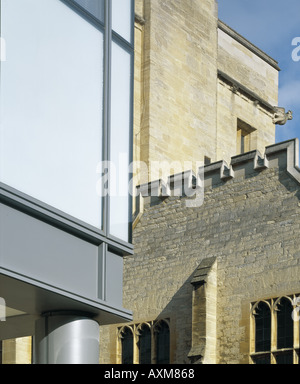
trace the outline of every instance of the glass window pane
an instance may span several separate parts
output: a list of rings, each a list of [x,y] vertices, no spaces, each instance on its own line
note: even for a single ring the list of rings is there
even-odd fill
[[[256,310],[255,323],[256,332],[255,330],[255,343],[256,349],[255,347],[256,352],[266,351],[270,351],[271,347],[271,315],[269,306],[266,303],[260,302]]]
[[[162,322],[161,322],[157,328],[157,343],[156,348],[157,346],[156,354],[157,360],[157,364],[169,364],[170,362],[170,334],[169,327],[164,321]]]
[[[1,117],[0,140],[0,180],[5,183],[77,218],[97,227],[101,227],[101,198],[96,192],[97,176],[97,165],[102,159],[102,113],[103,91],[103,34],[62,2],[58,0],[1,0],[1,32],[6,41],[6,61],[1,63]]]
[[[253,358],[253,360],[254,364],[259,365],[267,365],[271,364],[271,362],[270,355],[264,355],[266,356],[262,356]]]
[[[104,0],[72,0],[76,3],[77,3],[95,17],[101,21],[104,22]]]
[[[132,18],[132,0],[112,0],[112,29],[129,42],[131,42]]]
[[[115,171],[111,171],[110,201],[110,234],[115,236],[125,241],[128,241],[129,233],[129,191],[128,187],[129,183],[129,173],[131,126],[131,111],[130,107],[131,101],[131,55],[114,42],[112,48],[112,86],[111,93],[112,97],[111,104],[111,162],[111,168]]]
[[[151,364],[151,332],[150,328],[146,325],[144,325],[141,330],[140,332],[139,341],[139,353],[140,357],[139,360],[140,364]]]
[[[276,363],[282,365],[292,365],[293,363],[293,351],[291,351],[289,352],[277,355],[276,358]]]
[[[277,349],[288,348],[293,348],[293,320],[292,316],[293,308],[289,299],[283,298],[278,306],[277,319]]]
[[[133,335],[130,329],[129,328],[125,328],[127,329],[123,332],[122,339],[122,364],[133,364]]]

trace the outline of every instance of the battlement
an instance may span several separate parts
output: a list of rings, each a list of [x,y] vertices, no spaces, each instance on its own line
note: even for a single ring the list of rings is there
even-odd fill
[[[240,155],[232,157],[230,164],[224,161],[219,161],[199,168],[196,173],[190,170],[174,175],[168,177],[166,181],[160,179],[141,185],[137,187],[137,196],[156,198],[164,198],[172,196],[180,197],[185,196],[189,197],[195,195],[195,191],[211,187],[219,187],[225,184],[230,180],[243,177],[245,178],[249,175],[258,174],[269,168],[278,168],[283,171],[286,170],[288,174],[295,179],[296,182],[300,184],[299,151],[299,139],[294,139],[266,147],[264,155],[256,150]]]

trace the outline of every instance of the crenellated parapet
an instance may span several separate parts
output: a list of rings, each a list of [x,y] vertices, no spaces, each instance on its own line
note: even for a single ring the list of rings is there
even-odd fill
[[[165,180],[157,180],[141,185],[137,187],[137,194],[144,198],[148,197],[153,198],[164,198],[173,196],[182,197],[194,197],[199,190],[211,187],[213,188],[220,187],[233,179],[242,177],[246,178],[249,175],[254,176],[269,168],[274,168],[278,167],[282,171],[284,170],[300,184],[299,151],[299,143],[298,139],[294,139],[266,147],[264,155],[256,150],[240,155],[232,157],[230,164],[224,161],[220,161],[198,168],[197,173],[190,170],[170,176]]]

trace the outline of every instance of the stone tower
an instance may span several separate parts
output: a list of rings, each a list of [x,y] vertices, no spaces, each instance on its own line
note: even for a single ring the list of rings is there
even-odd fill
[[[143,161],[148,165],[155,161],[182,162],[203,160],[204,155],[216,159],[216,128],[217,118],[216,114],[217,90],[217,9],[215,0],[180,0],[176,1],[160,0],[136,0],[136,52],[135,135],[134,139],[135,159]]]
[[[147,170],[141,170],[141,176],[137,175],[136,184],[150,181],[159,178],[161,174],[153,172],[156,168],[163,168],[161,162],[168,162],[172,169],[165,169],[167,175],[195,168],[199,162],[209,163],[221,160],[229,161],[232,156],[255,149],[263,151],[266,146],[275,143],[275,126],[272,121],[278,100],[278,63],[218,19],[217,1],[213,0],[136,0],[135,83],[135,111],[134,160],[140,161],[147,165]]]

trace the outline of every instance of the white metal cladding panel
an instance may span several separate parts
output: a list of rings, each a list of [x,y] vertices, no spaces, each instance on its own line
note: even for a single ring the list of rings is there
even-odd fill
[[[32,217],[4,205],[0,205],[1,240],[0,245],[0,266],[6,269],[54,287],[85,297],[96,299],[97,294],[98,274],[98,247]]]

